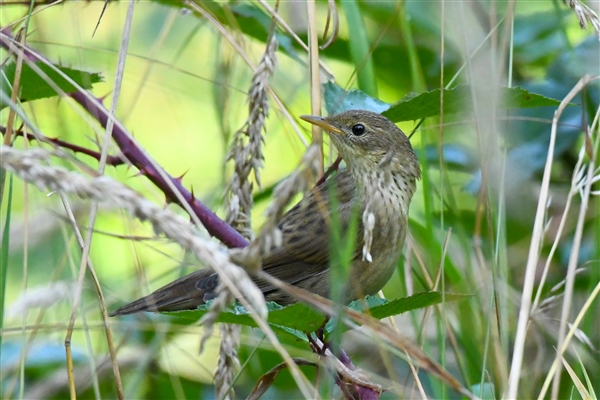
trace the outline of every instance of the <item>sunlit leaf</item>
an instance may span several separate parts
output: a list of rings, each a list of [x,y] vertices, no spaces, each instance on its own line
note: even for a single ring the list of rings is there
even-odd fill
[[[370,96],[359,90],[353,90],[347,91],[332,82],[328,82],[323,85],[325,106],[328,114],[330,115],[349,110],[355,110],[359,109],[363,110],[367,110],[379,113],[389,109],[390,105]]]
[[[304,304],[298,303],[284,307],[272,302],[267,304],[269,311],[268,322],[273,329],[277,332],[291,335],[299,339],[306,341],[306,336],[303,332],[313,332],[323,325],[326,319],[324,315]],[[242,306],[236,305],[231,309],[221,312],[216,322],[236,324],[253,327],[258,327],[252,317]],[[207,313],[210,306],[208,303],[199,307],[197,310],[168,313],[182,320],[197,321]]]
[[[41,70],[42,74],[38,73],[28,64],[24,63],[22,68],[19,89],[19,98],[21,102],[31,101],[55,96],[59,95],[53,85],[65,93],[72,93],[78,90],[74,85],[58,73],[55,68],[59,70],[84,89],[91,89],[93,84],[103,81],[102,76],[98,73],[92,73],[60,66],[54,64],[54,68],[48,65],[38,61],[35,66]],[[11,86],[14,81],[16,68],[16,64],[12,62],[2,68],[2,85],[0,85],[0,90],[5,91],[9,98],[13,92]],[[8,105],[0,103],[0,110]]]

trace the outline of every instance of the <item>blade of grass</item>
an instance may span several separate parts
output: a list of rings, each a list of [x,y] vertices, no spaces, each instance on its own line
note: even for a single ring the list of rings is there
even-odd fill
[[[409,67],[411,75],[412,91],[419,93],[425,91],[427,88],[426,81],[417,52],[417,45],[413,37],[410,22],[410,17],[407,12],[405,3],[402,6],[398,20],[401,26],[401,28],[407,48],[410,67]],[[442,26],[442,39],[443,37],[443,24]],[[442,19],[444,18],[444,14],[442,11]],[[443,63],[440,64],[443,71]],[[442,8],[444,3],[442,1]]]
[[[571,325],[571,328],[567,334],[561,347],[558,349],[557,356],[549,369],[545,380],[538,396],[538,400],[546,399],[546,394],[558,366],[558,361],[563,355],[571,340],[577,331],[580,323],[600,293],[600,281],[595,287],[585,302],[577,316]]]
[[[592,399],[597,399],[596,393],[595,393],[593,385],[591,382],[584,364],[578,354],[577,353],[577,357],[584,376],[589,394]]]
[[[590,394],[585,387],[583,383],[579,378],[573,369],[563,356],[560,357],[563,366],[564,366],[580,395],[584,400],[593,400]]]
[[[356,1],[354,0],[344,0],[339,3],[344,12],[349,30],[349,36],[350,54],[356,68],[358,87],[363,91],[373,97],[377,97],[377,86],[368,38],[366,29],[362,14]]]
[[[0,251],[0,323],[0,327],[4,328],[4,317],[6,289],[6,284],[8,264],[10,237],[10,227],[12,211],[13,175],[11,174],[8,181],[7,204],[6,215],[5,215],[2,240],[2,247]],[[2,344],[3,335],[0,335],[0,349]],[[3,168],[1,173],[5,174],[5,170]]]

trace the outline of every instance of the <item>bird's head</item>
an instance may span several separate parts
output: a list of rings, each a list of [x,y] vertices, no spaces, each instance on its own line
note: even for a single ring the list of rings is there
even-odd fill
[[[320,127],[328,132],[333,143],[350,169],[355,172],[362,173],[371,171],[388,166],[394,170],[408,175],[416,179],[420,178],[420,167],[415,153],[408,138],[392,121],[378,113],[361,110],[352,110],[326,117],[304,115],[300,117],[304,120]]]

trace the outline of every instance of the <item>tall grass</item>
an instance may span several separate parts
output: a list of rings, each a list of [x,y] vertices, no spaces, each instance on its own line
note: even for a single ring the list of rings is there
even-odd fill
[[[600,135],[598,91],[597,64],[589,54],[598,54],[598,43],[580,30],[581,17],[591,30],[600,26],[592,10],[576,1],[568,4],[576,13],[559,3],[456,3],[282,2],[278,7],[262,1],[237,3],[175,2],[109,3],[94,37],[91,33],[104,5],[64,1],[60,4],[2,5],[1,27],[28,28],[2,55],[4,61],[28,62],[22,46],[30,46],[48,59],[78,69],[102,72],[107,82],[95,85],[92,94],[101,99],[111,113],[105,130],[70,97],[25,102],[3,97],[0,121],[5,137],[3,151],[10,145],[23,152],[4,153],[1,189],[2,241],[1,329],[2,397],[27,398],[41,394],[48,398],[177,398],[215,398],[214,371],[220,371],[219,398],[248,396],[258,383],[273,384],[264,397],[340,397],[335,376],[386,390],[380,398],[446,398],[471,395],[482,398],[597,398],[600,364],[597,360],[600,235],[598,196]],[[106,312],[199,267],[223,267],[229,290],[252,299],[251,286],[204,230],[183,223],[171,231],[140,212],[136,200],[173,222],[190,216],[175,204],[165,205],[163,193],[132,166],[106,165],[107,156],[120,155],[110,133],[121,126],[156,163],[223,219],[232,206],[223,200],[230,177],[238,176],[237,197],[247,200],[237,225],[267,241],[278,215],[312,185],[336,158],[317,129],[308,134],[296,116],[320,111],[329,99],[322,97],[321,83],[332,79],[393,104],[407,93],[468,84],[471,91],[462,111],[399,126],[407,133],[418,127],[410,138],[420,157],[424,174],[411,208],[410,235],[398,271],[381,293],[392,300],[425,290],[470,294],[472,298],[413,311],[379,322],[349,312],[343,322],[357,328],[343,334],[341,344],[354,367],[338,362],[333,353],[313,354],[306,343],[276,335],[264,321],[261,299],[246,304],[261,329],[242,328],[237,369],[234,350],[218,368],[214,334],[200,355],[197,348],[206,328],[168,315],[109,319]],[[252,168],[260,171],[262,187],[241,163],[250,161],[242,155],[225,163],[235,127],[248,126],[247,90],[264,60],[270,20],[277,11],[278,63],[261,82],[260,100],[269,104],[263,145]],[[517,85],[563,101],[557,109],[526,112],[506,110],[499,88]],[[69,182],[100,183],[99,175],[118,181],[138,193],[120,198],[104,187],[81,200]],[[54,137],[93,150],[99,160],[63,148],[52,158],[37,158],[33,146],[53,150]],[[26,176],[21,166],[31,155],[36,167],[57,178],[57,165],[71,171],[52,186]],[[332,305],[307,297],[320,310],[332,310]],[[114,199],[108,208],[97,205],[101,197]],[[336,33],[321,38],[327,22]],[[3,80],[3,88],[20,84]],[[290,173],[292,179],[274,189]]]

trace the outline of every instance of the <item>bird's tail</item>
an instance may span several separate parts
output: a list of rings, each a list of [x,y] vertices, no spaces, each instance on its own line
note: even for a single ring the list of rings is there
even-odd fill
[[[212,299],[218,282],[218,276],[210,270],[204,269],[190,274],[176,280],[148,295],[125,305],[110,313],[111,316],[125,315],[145,311],[157,312],[166,311],[173,311],[192,310],[203,304],[208,300]]]

